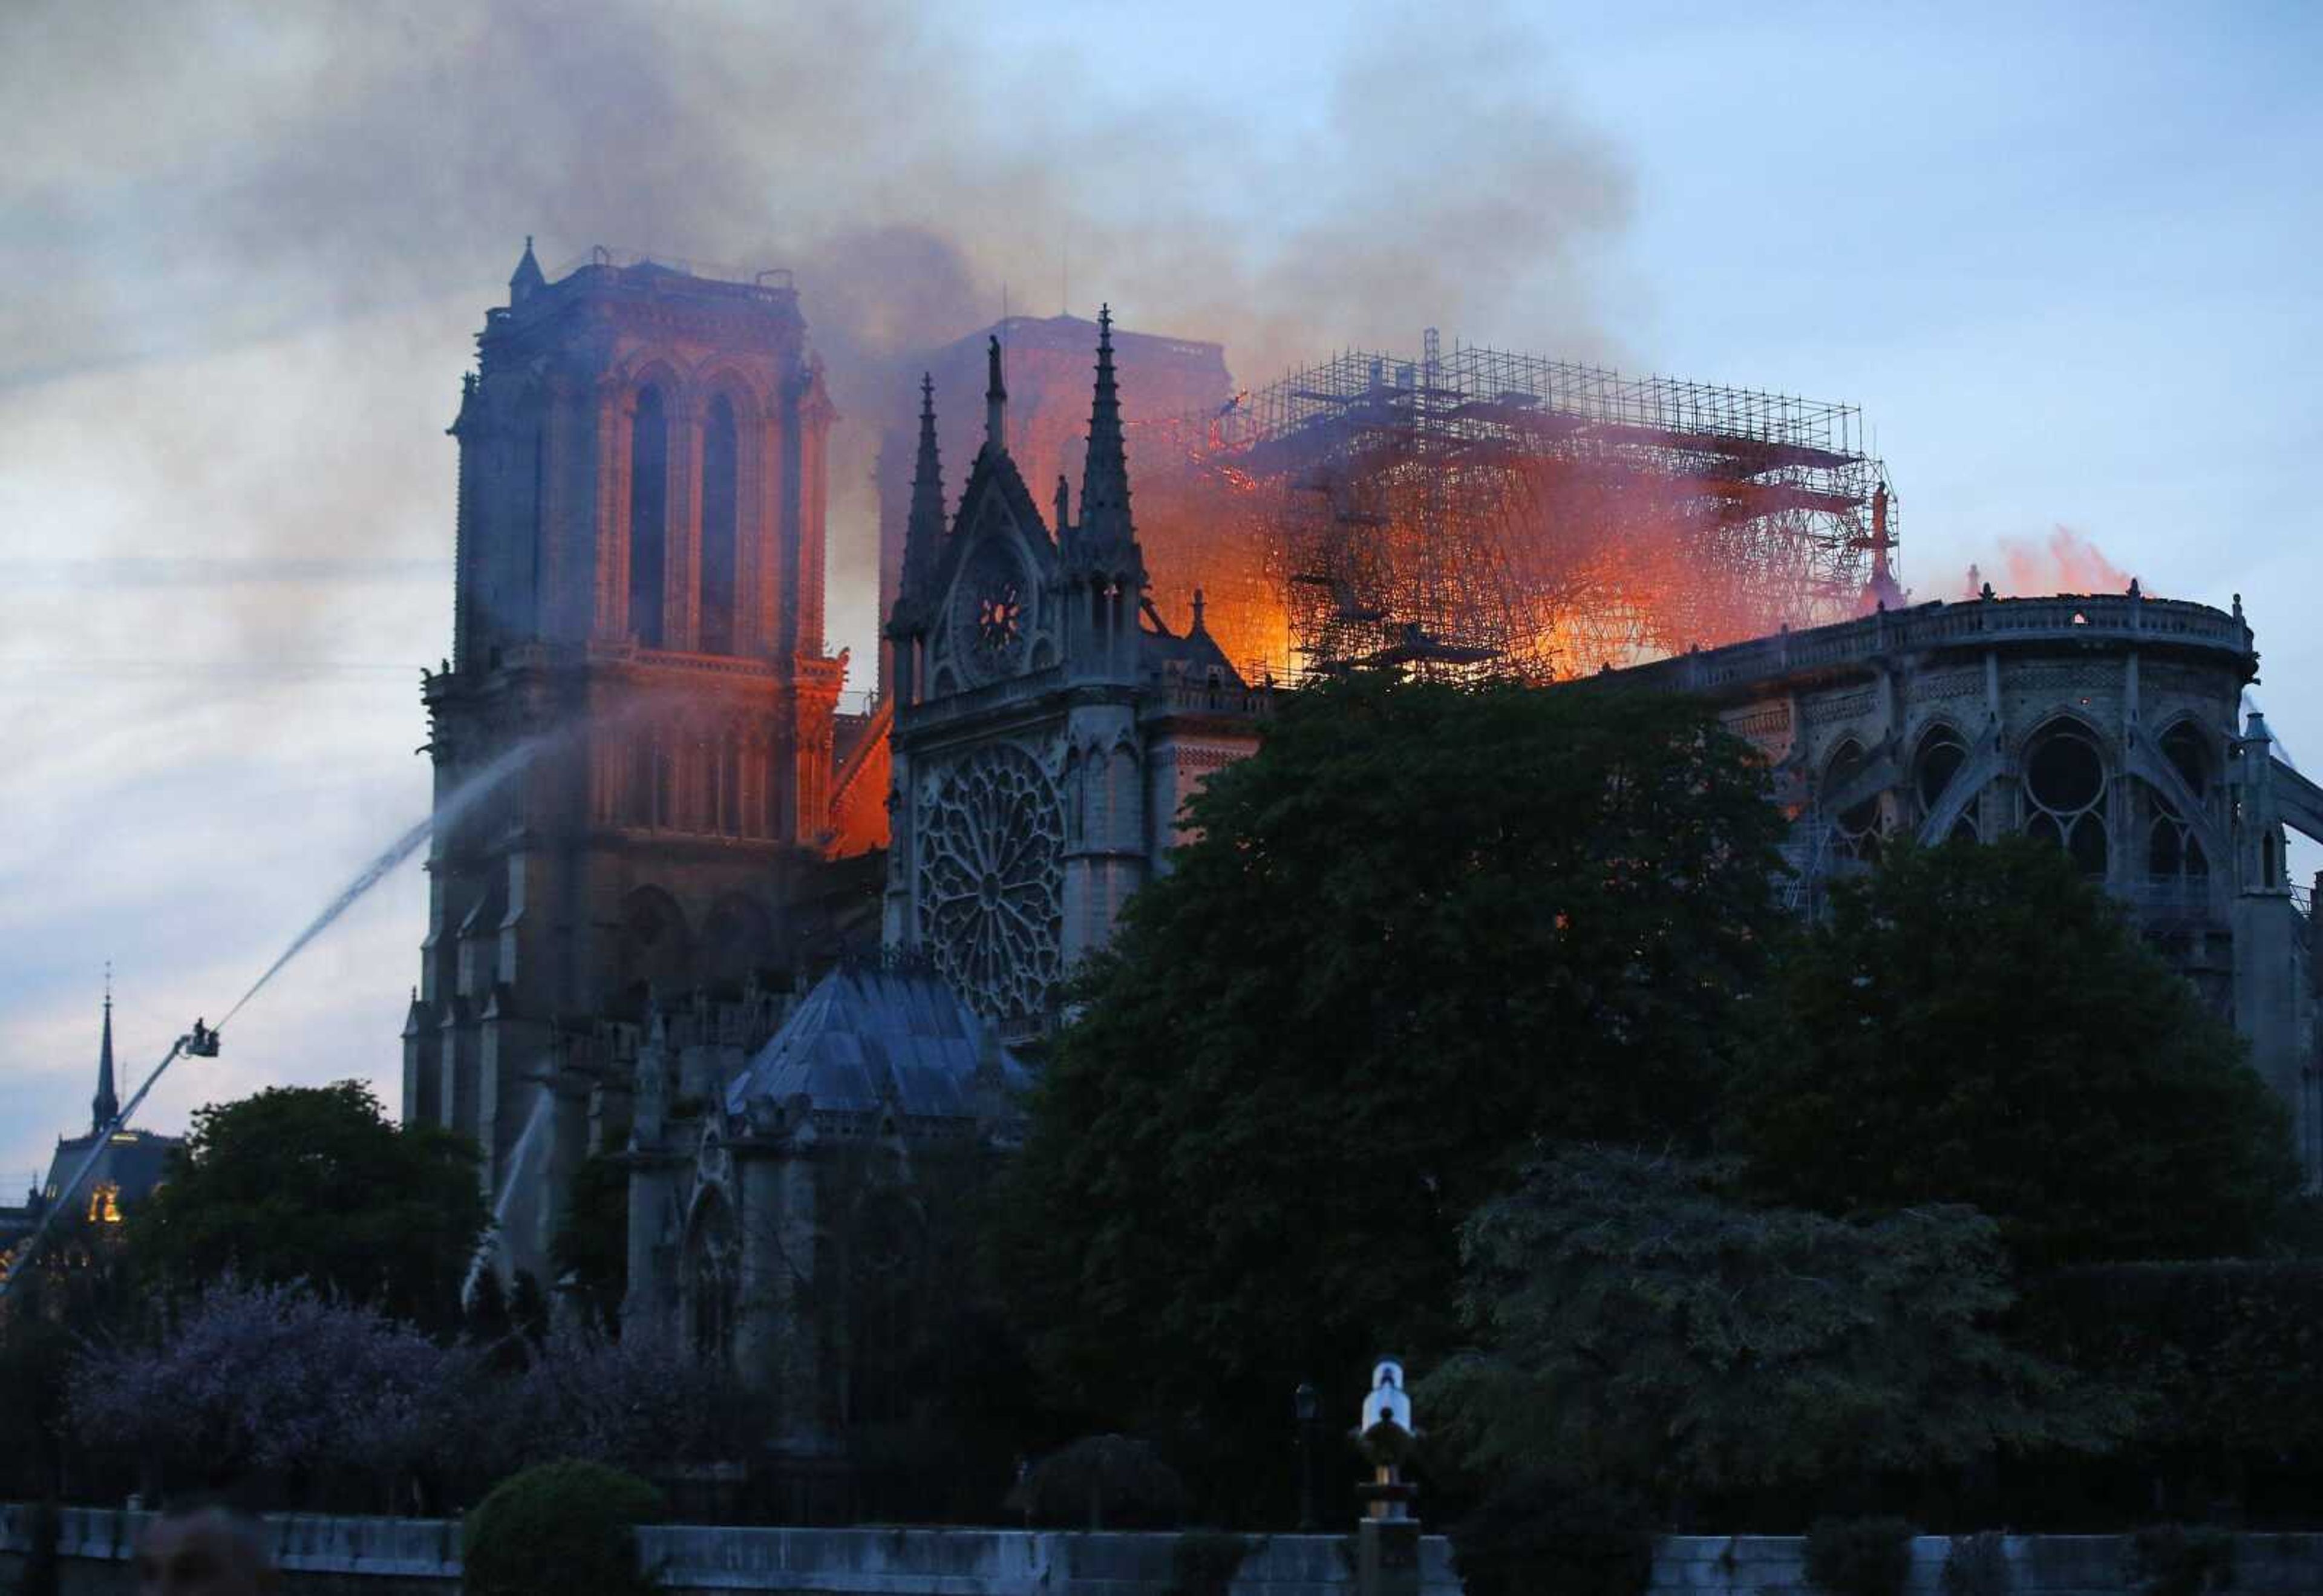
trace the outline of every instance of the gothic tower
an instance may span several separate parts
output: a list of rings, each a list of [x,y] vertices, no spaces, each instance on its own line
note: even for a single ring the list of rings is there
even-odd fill
[[[499,1239],[506,1266],[538,1268],[563,1188],[611,1093],[629,1089],[558,1055],[557,1023],[637,1013],[642,999],[786,963],[782,928],[790,884],[827,833],[834,710],[846,664],[823,653],[824,443],[834,413],[787,279],[727,281],[597,254],[557,282],[547,281],[527,243],[504,307],[490,309],[451,433],[458,445],[454,654],[426,683],[438,822],[430,857],[430,920],[405,1040],[404,1114],[471,1133],[484,1150],[491,1193],[513,1193]]]

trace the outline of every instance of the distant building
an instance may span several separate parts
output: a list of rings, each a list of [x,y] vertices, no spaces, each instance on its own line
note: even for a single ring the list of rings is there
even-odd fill
[[[121,1114],[114,1057],[112,1003],[108,986],[104,1003],[96,1088],[92,1099],[90,1129],[83,1134],[59,1137],[46,1179],[18,1206],[0,1207],[0,1280],[14,1267],[19,1249],[66,1196],[87,1164],[87,1176],[71,1193],[71,1213],[58,1219],[78,1218],[100,1229],[117,1225],[162,1184],[170,1153],[183,1145],[183,1139],[137,1130],[114,1128]]]

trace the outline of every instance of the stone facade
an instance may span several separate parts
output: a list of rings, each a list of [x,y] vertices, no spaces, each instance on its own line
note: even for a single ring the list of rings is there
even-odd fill
[[[1053,1023],[1060,980],[1084,956],[1106,944],[1126,898],[1168,863],[1183,802],[1214,769],[1254,749],[1270,695],[1243,681],[1206,630],[1198,592],[1186,633],[1173,634],[1146,599],[1147,572],[1133,518],[1108,316],[1098,322],[1096,381],[1077,520],[1064,478],[1055,483],[1053,519],[1043,518],[1007,449],[1006,396],[997,339],[989,345],[986,433],[955,511],[945,514],[932,382],[924,399],[904,567],[886,631],[894,653],[891,830],[883,938],[890,951],[924,960],[1011,1039],[1035,1036]]]
[[[2026,832],[2056,841],[2128,907],[2151,939],[2251,1043],[2251,1060],[2291,1110],[2308,1179],[2323,1175],[2323,1103],[2318,1102],[2311,897],[2285,878],[2285,826],[2323,839],[2323,793],[2276,756],[2263,717],[2241,715],[2242,689],[2256,679],[2258,655],[2237,599],[2233,611],[2145,597],[2131,592],[1927,604],[1677,657],[1593,679],[1603,683],[1701,693],[1773,764],[1777,798],[1794,822],[1787,851],[1797,876],[1791,890],[1804,911],[1833,876],[1866,868],[1890,839],[1906,835],[1926,842]]]
[[[835,414],[786,280],[724,281],[603,255],[551,284],[526,249],[505,307],[489,311],[453,432],[459,452],[454,655],[426,680],[438,820],[430,857],[430,920],[404,1037],[403,1114],[474,1135],[502,1206],[501,1267],[540,1270],[565,1177],[586,1149],[579,1128],[602,1080],[574,1060],[560,1032],[608,1015],[641,1019],[645,999],[790,965],[796,952],[787,910],[835,846],[831,806],[837,700],[847,663],[823,651],[824,440]]]

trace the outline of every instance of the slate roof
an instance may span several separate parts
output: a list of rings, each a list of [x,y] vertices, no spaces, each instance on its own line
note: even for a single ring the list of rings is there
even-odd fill
[[[85,1207],[95,1187],[108,1182],[119,1187],[118,1201],[124,1209],[143,1201],[161,1184],[170,1154],[180,1145],[183,1139],[140,1131],[125,1131],[106,1142],[86,1183],[76,1195],[76,1204]],[[92,1135],[59,1139],[43,1193],[48,1201],[56,1201],[96,1142]]]
[[[739,1115],[753,1099],[788,1100],[803,1094],[817,1109],[870,1112],[892,1103],[897,1112],[914,1118],[976,1118],[979,1112],[979,1057],[988,1046],[996,1059],[1000,1088],[1012,1093],[1030,1087],[1030,1073],[1007,1050],[986,1039],[985,1027],[939,977],[926,971],[840,967],[823,977],[728,1087],[726,1107]]]

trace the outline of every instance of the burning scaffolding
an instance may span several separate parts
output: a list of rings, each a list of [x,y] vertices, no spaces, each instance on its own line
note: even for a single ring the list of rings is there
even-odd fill
[[[1369,660],[1449,672],[1483,667],[1540,677],[1567,675],[1828,620],[1899,597],[1888,564],[1894,532],[1883,466],[1865,450],[1859,410],[1779,395],[1648,377],[1473,346],[1442,352],[1431,329],[1419,360],[1352,352],[1202,414],[1154,423],[1143,454],[1180,466],[1141,480],[1140,520],[1152,569],[1210,583],[1210,624],[1233,659],[1257,671],[1295,674]]]

